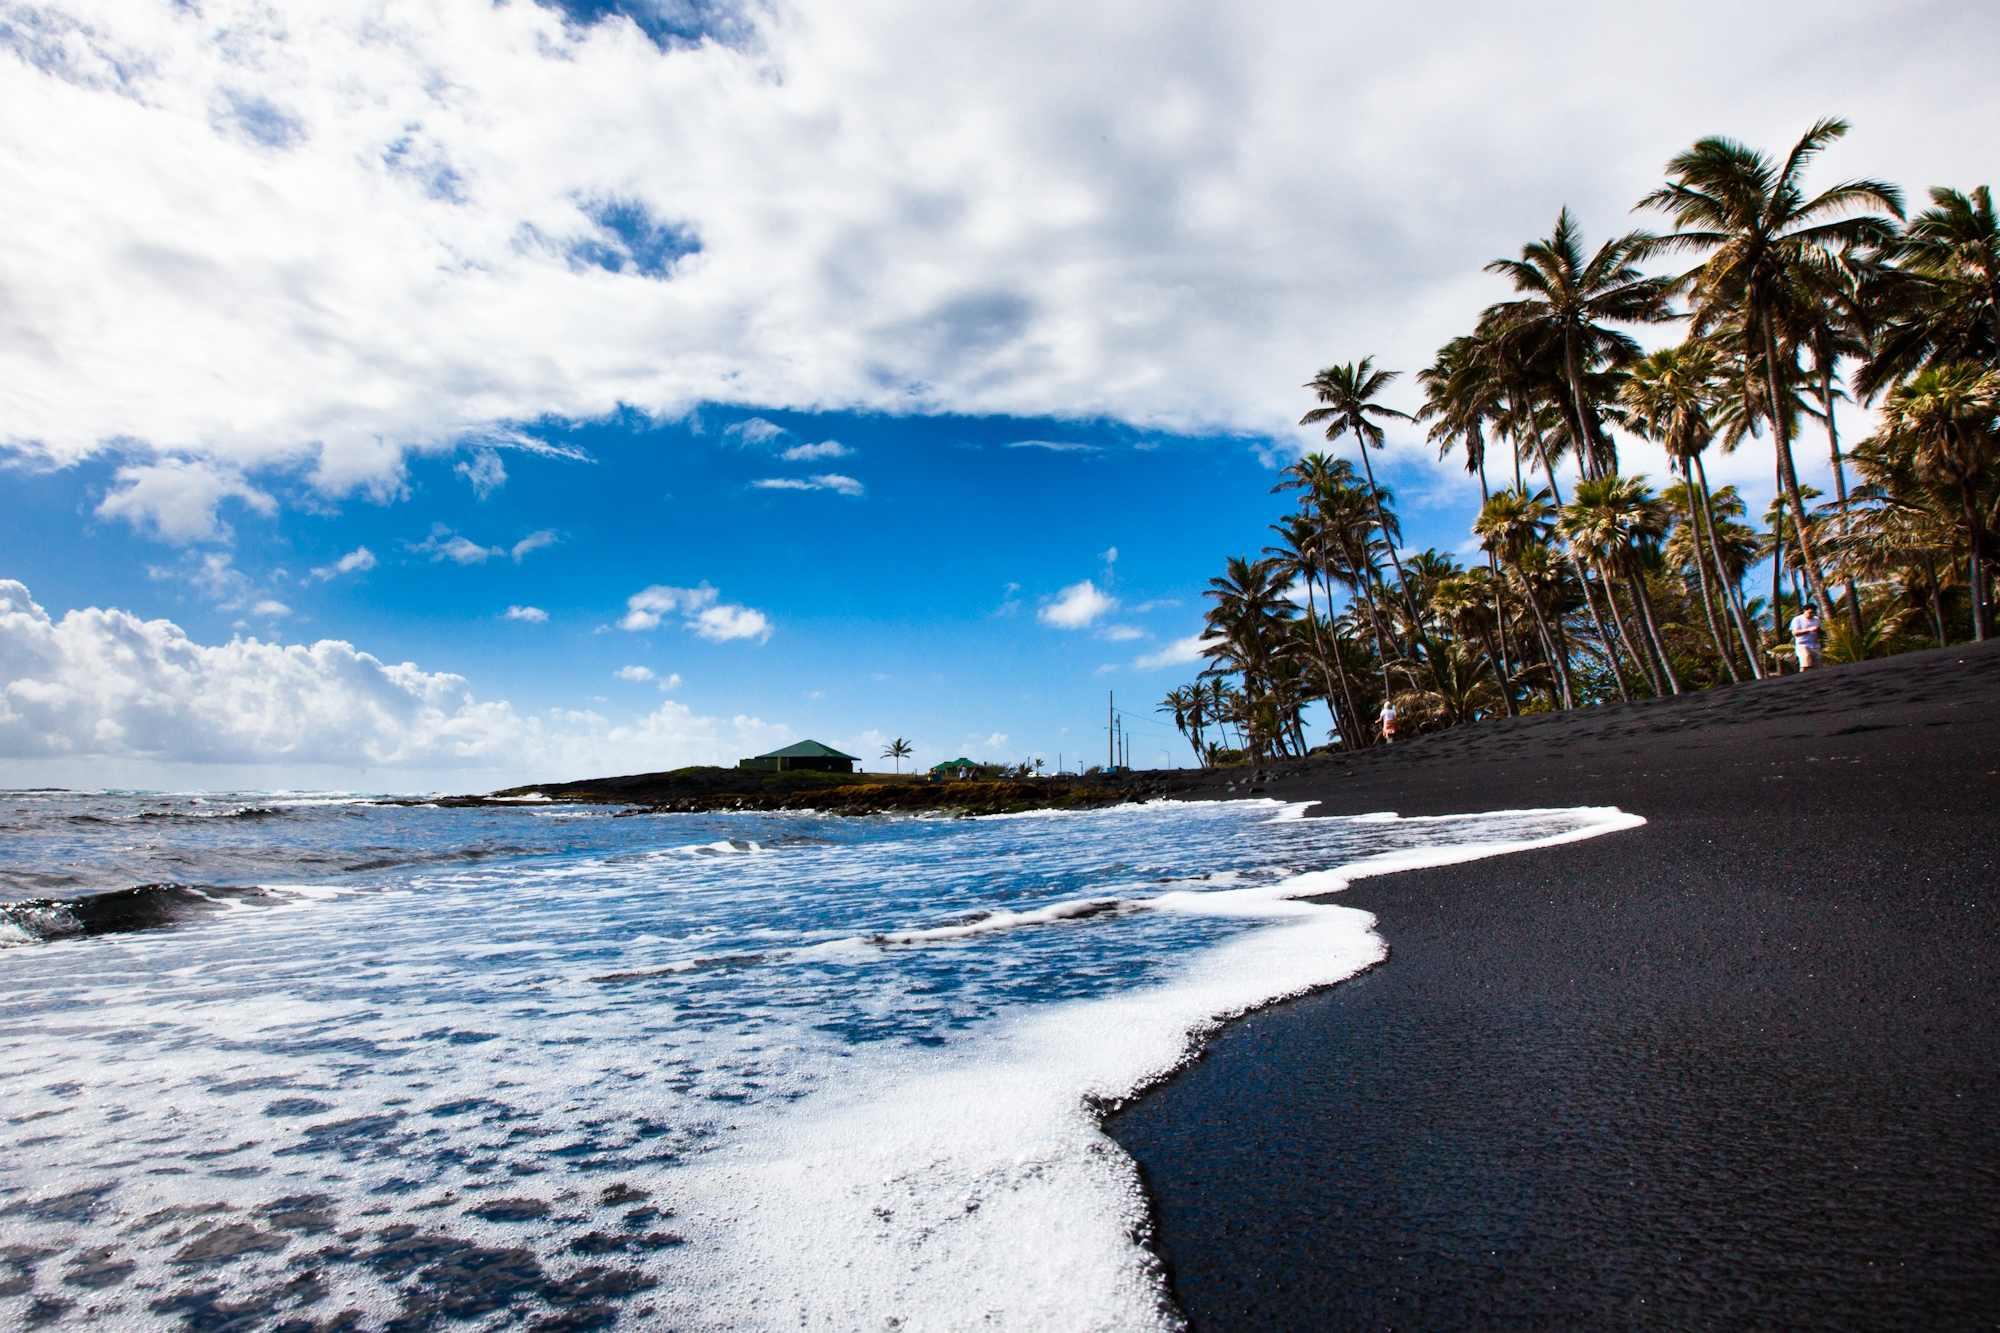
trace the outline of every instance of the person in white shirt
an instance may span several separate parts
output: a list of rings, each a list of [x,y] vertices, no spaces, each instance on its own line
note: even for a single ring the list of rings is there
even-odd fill
[[[1822,626],[1815,604],[1805,603],[1801,613],[1790,622],[1790,631],[1794,641],[1795,653],[1801,670],[1809,670],[1821,664],[1821,638]]]
[[[1397,711],[1392,702],[1385,701],[1379,715],[1378,726],[1385,743],[1393,743],[1396,734],[1397,718]]]

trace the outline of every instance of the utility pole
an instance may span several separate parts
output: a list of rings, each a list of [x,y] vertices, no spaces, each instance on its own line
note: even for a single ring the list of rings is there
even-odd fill
[[[1115,693],[1107,690],[1107,769],[1115,768],[1117,764],[1115,742]]]

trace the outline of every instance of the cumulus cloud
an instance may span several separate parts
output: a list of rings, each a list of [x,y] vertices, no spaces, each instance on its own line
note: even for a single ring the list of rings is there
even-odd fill
[[[344,555],[330,564],[316,567],[310,570],[309,577],[319,581],[329,581],[344,574],[365,572],[376,567],[377,559],[365,544]]]
[[[830,460],[852,456],[856,451],[838,441],[828,440],[821,442],[797,445],[785,449],[778,455],[782,460],[792,462]]]
[[[267,618],[282,618],[291,614],[291,608],[285,603],[274,598],[265,598],[256,602],[249,610],[252,615]]]
[[[632,683],[644,683],[653,681],[655,677],[654,672],[649,668],[642,665],[627,665],[618,669],[614,674],[618,679]]]
[[[120,467],[115,474],[113,488],[95,509],[99,517],[122,519],[141,532],[172,543],[225,543],[233,539],[233,530],[218,515],[225,500],[236,500],[258,514],[269,515],[276,511],[276,501],[266,492],[249,483],[235,467],[199,459],[165,458],[156,462]]]
[[[558,540],[557,534],[552,530],[543,529],[529,534],[515,543],[509,551],[515,564],[521,562],[528,554],[555,544]]]
[[[684,628],[714,642],[751,639],[761,642],[769,638],[773,627],[765,613],[748,607],[720,602],[718,590],[705,582],[691,589],[653,584],[628,598],[626,615],[618,622],[618,627],[634,633],[656,629],[668,615],[681,615]]]
[[[477,498],[483,501],[506,483],[508,475],[504,463],[497,452],[489,447],[476,450],[471,459],[455,464],[454,471],[467,479]]]
[[[751,484],[755,489],[798,491],[829,491],[852,498],[857,498],[865,494],[865,488],[861,482],[852,477],[839,474],[817,474],[807,478],[766,478],[755,480]]]
[[[761,417],[751,417],[727,426],[723,432],[726,439],[741,447],[765,447],[783,438],[788,434],[785,428]]]
[[[1101,591],[1091,579],[1085,579],[1064,588],[1037,611],[1037,618],[1041,623],[1058,629],[1073,630],[1086,628],[1118,606],[1116,599]]]
[[[541,608],[530,605],[510,605],[503,614],[503,618],[507,620],[528,623],[545,623],[549,618],[548,613]]]
[[[1204,651],[1213,641],[1201,632],[1171,642],[1157,651],[1141,656],[1133,661],[1133,666],[1142,670],[1153,670],[1205,662]]]
[[[506,554],[505,548],[484,546],[462,535],[453,533],[448,527],[438,523],[424,542],[411,544],[409,548],[412,552],[428,556],[434,562],[447,560],[460,565],[482,564],[488,559]]]
[[[171,620],[145,620],[122,610],[88,608],[53,618],[18,581],[0,580],[0,758],[31,762],[124,760],[168,764],[251,764],[398,772],[503,771],[515,780],[554,779],[727,759],[775,744],[785,732],[754,717],[713,718],[666,700],[650,713],[621,723],[585,709],[523,714],[505,700],[480,698],[461,675],[382,660],[342,640],[290,645],[242,637],[219,645],[196,642]]]
[[[1964,53],[1992,44],[1993,17],[1977,5],[1930,24],[1878,3],[1570,7],[1559,25],[1507,24],[1470,0],[1327,15],[1322,4],[1280,0],[1255,18],[1215,6],[1160,22],[1153,4],[957,8],[913,0],[745,7],[729,41],[658,46],[625,19],[574,23],[552,5],[465,0],[385,10],[357,0],[285,4],[279,24],[265,0],[205,0],[201,6],[55,0],[61,41],[1,57],[0,121],[17,209],[1,259],[0,382],[37,387],[10,403],[5,435],[15,448],[65,463],[115,447],[214,467],[196,494],[154,504],[136,478],[109,511],[179,540],[221,540],[212,499],[259,508],[258,469],[296,468],[325,495],[400,494],[408,450],[452,450],[505,422],[593,419],[622,409],[679,418],[697,404],[1107,418],[1149,429],[1234,431],[1296,444],[1301,379],[1336,356],[1413,370],[1503,290],[1478,266],[1544,231],[1566,201],[1595,236],[1629,225],[1628,206],[1695,135],[1723,131],[1765,146],[1787,143],[1834,90],[1858,131],[1827,157],[1823,179],[1884,174],[1914,187],[1981,180],[1980,142],[1934,129],[2000,120],[2000,93]],[[1437,466],[1412,432],[1394,445],[1406,462]],[[1141,100],[1107,68],[1147,72]],[[1355,49],[1415,54],[1356,66]],[[1718,465],[1769,472],[1749,450]],[[1368,124],[1368,134],[1326,135],[1326,124]]]

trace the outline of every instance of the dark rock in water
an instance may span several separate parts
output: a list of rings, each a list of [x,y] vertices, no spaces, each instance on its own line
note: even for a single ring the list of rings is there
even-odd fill
[[[535,1220],[547,1216],[551,1210],[550,1205],[540,1200],[523,1198],[511,1198],[490,1201],[467,1210],[471,1215],[487,1221],[506,1222]]]
[[[641,1202],[651,1197],[649,1192],[620,1182],[605,1188],[600,1195],[599,1202],[602,1206],[615,1206],[627,1203]]]
[[[137,1267],[132,1261],[121,1256],[111,1247],[105,1246],[80,1251],[71,1257],[63,1278],[63,1285],[95,1290],[116,1286],[123,1283]]]
[[[231,1223],[220,1226],[190,1242],[174,1255],[174,1263],[195,1266],[227,1262],[252,1253],[273,1253],[283,1251],[291,1242],[289,1238],[276,1232],[264,1231],[248,1223]]]

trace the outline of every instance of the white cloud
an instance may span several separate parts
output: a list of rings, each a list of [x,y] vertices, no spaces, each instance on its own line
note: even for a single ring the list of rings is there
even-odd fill
[[[1117,642],[1129,642],[1146,637],[1146,632],[1138,627],[1122,624],[1105,626],[1098,632],[1098,636],[1106,641]]]
[[[856,451],[838,441],[829,440],[821,442],[797,445],[784,450],[778,455],[782,460],[793,462],[839,459],[853,455]]]
[[[692,620],[690,627],[699,637],[718,642],[746,639],[767,640],[771,632],[770,622],[763,612],[745,607],[730,605],[716,605],[703,608]]]
[[[228,609],[239,608],[250,599],[253,589],[252,581],[234,567],[233,558],[228,552],[211,552],[198,555],[190,553],[179,566],[147,566],[148,578],[157,581],[184,581],[202,595]]]
[[[532,533],[515,542],[510,551],[513,561],[519,564],[528,554],[555,544],[558,540],[557,534],[552,530],[543,529]]]
[[[434,526],[430,535],[421,543],[410,544],[410,551],[428,556],[433,562],[448,560],[460,565],[482,564],[488,559],[507,554],[502,547],[486,547],[461,535],[455,534],[446,526],[439,524]]]
[[[1079,442],[1032,439],[1007,442],[1001,447],[1012,450],[1032,449],[1058,453],[1094,453],[1102,451],[1100,446]]]
[[[754,717],[712,718],[667,700],[649,713],[623,722],[578,709],[524,715],[504,700],[481,699],[462,676],[382,660],[341,640],[289,645],[244,638],[202,645],[169,620],[142,620],[122,610],[81,609],[53,619],[19,582],[0,580],[0,755],[39,774],[142,773],[173,765],[278,765],[288,772],[327,768],[370,775],[378,790],[386,775],[494,773],[509,781],[552,780],[730,759],[775,745],[787,732]]]
[[[1159,650],[1139,657],[1133,663],[1134,667],[1144,671],[1205,662],[1204,650],[1212,641],[1202,632],[1185,638],[1174,640]]]
[[[766,478],[754,480],[751,484],[755,489],[798,491],[830,491],[853,498],[863,495],[865,491],[863,484],[855,478],[839,474],[816,474],[807,479],[791,478]]]
[[[1164,23],[1140,0],[1065,7],[945,7],[913,0],[745,7],[736,41],[654,46],[627,22],[572,23],[553,5],[462,0],[388,10],[365,0],[205,0],[202,6],[62,0],[41,9],[63,33],[0,78],[0,135],[18,209],[0,263],[0,383],[36,386],[10,400],[5,430],[14,447],[60,462],[115,448],[211,462],[253,509],[260,469],[297,469],[325,495],[399,495],[408,450],[451,451],[509,421],[591,418],[630,408],[678,418],[696,404],[1104,417],[1151,429],[1220,429],[1298,443],[1299,381],[1336,356],[1412,371],[1505,289],[1478,266],[1544,231],[1567,200],[1594,237],[1634,224],[1628,207],[1693,136],[1718,131],[1781,149],[1835,91],[1856,129],[1814,179],[1884,174],[1912,188],[1985,179],[1984,125],[2000,119],[2000,93],[1966,52],[1993,46],[1995,16],[1979,5],[1914,25],[1898,7],[1864,3],[1573,7],[1556,27],[1502,23],[1472,2],[1378,7],[1328,22],[1322,5],[1282,0],[1256,17],[1213,6]],[[178,540],[221,540],[212,505],[149,503],[138,493],[109,510]],[[1143,106],[1106,68],[1152,71]],[[1762,474],[1769,460],[1748,449],[1718,464]],[[1392,452],[1437,467],[1410,432]],[[210,113],[233,94],[262,120]],[[1355,68],[1355,49],[1412,54]],[[1326,136],[1326,124],[1368,124],[1367,135]]]
[[[546,623],[549,618],[548,613],[541,608],[530,605],[510,605],[503,614],[503,618],[508,620],[529,623]]]
[[[1037,617],[1043,624],[1062,629],[1071,630],[1085,628],[1118,607],[1117,600],[1098,589],[1092,580],[1086,579],[1062,589],[1056,596],[1038,610]]]
[[[252,615],[268,618],[282,618],[291,614],[291,608],[285,603],[273,598],[266,598],[258,601],[249,609]]]
[[[455,464],[454,471],[467,479],[477,498],[483,501],[507,482],[508,474],[499,454],[491,448],[483,448],[476,451],[471,459]]]
[[[1108,547],[1101,557],[1109,572],[1119,559],[1119,551],[1116,545]]]
[[[1179,599],[1170,597],[1150,599],[1129,607],[1134,614],[1142,614],[1161,609],[1176,608],[1181,604]]]
[[[234,539],[232,530],[218,515],[224,500],[237,500],[258,514],[269,515],[276,511],[276,501],[267,493],[246,481],[239,471],[225,464],[179,458],[164,458],[152,463],[126,466],[117,469],[113,489],[96,508],[97,516],[121,519],[140,531],[172,543],[222,543]],[[0,365],[5,363],[5,353],[0,351]]]
[[[627,665],[618,669],[614,674],[618,679],[631,683],[647,683],[655,680],[655,673],[649,668],[642,665]]]
[[[628,597],[626,614],[618,623],[618,628],[639,633],[657,628],[668,614],[683,616],[683,627],[710,641],[721,642],[747,639],[768,640],[773,628],[765,613],[745,606],[720,603],[718,590],[705,582],[691,589],[655,584]]]
[[[727,426],[723,433],[731,442],[743,447],[762,447],[767,446],[787,435],[786,429],[766,419],[754,416]]]
[[[343,574],[365,572],[376,567],[378,561],[371,550],[364,545],[349,552],[330,564],[313,568],[308,576],[319,581],[329,581]]]

